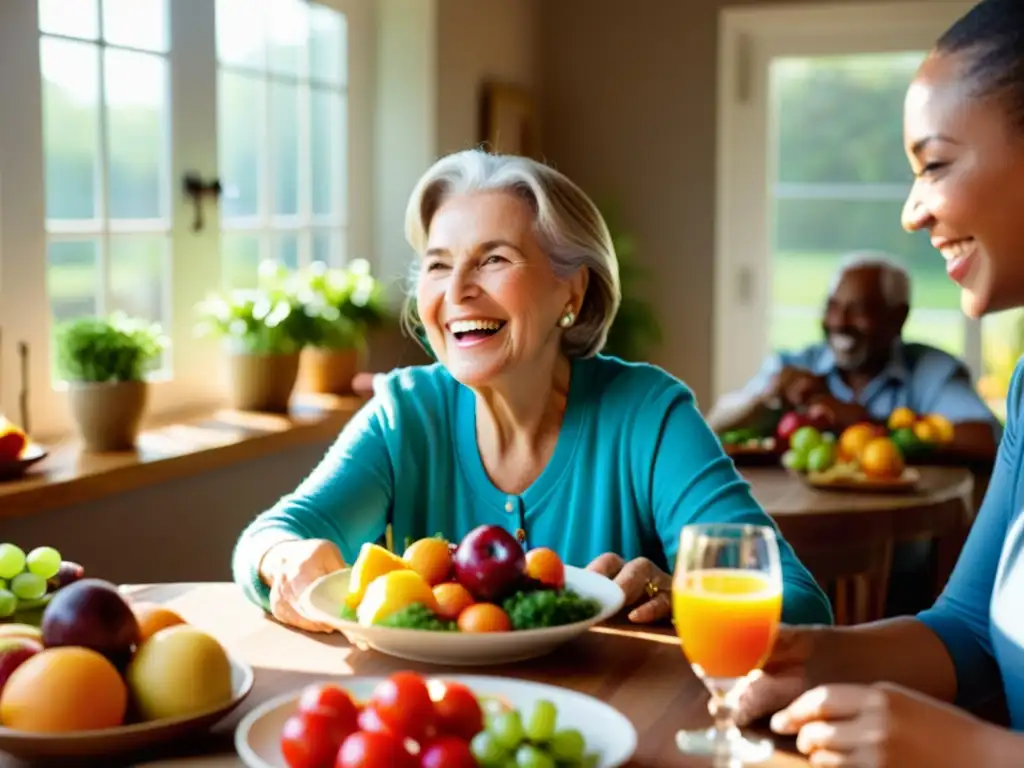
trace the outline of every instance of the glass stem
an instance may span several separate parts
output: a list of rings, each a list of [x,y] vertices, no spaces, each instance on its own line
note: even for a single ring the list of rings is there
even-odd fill
[[[716,738],[720,743],[726,743],[741,736],[739,730],[735,723],[735,707],[727,689],[723,691],[716,691],[715,696],[714,727]]]

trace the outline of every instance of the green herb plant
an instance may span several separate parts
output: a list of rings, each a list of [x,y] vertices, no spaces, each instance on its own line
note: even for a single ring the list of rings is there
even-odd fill
[[[127,316],[123,313],[115,313],[108,317],[89,317],[66,321],[56,328],[56,364],[59,377],[64,381],[89,383],[143,381],[146,375],[156,369],[169,343],[159,324]]]
[[[295,275],[294,285],[297,298],[310,321],[310,346],[332,350],[360,349],[365,345],[367,331],[382,325],[388,317],[382,286],[372,274],[369,262],[364,259],[354,259],[344,268],[329,268],[324,262],[315,262]]]

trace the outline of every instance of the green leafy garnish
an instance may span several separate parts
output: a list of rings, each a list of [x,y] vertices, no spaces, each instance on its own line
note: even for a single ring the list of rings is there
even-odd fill
[[[340,617],[342,620],[356,622],[357,618],[356,610],[352,608],[347,604],[343,604],[340,610]]]
[[[515,593],[504,601],[503,608],[508,615],[514,630],[521,630],[560,626],[590,619],[598,613],[601,607],[598,601],[582,597],[571,590],[535,590]]]
[[[375,623],[379,626],[402,629],[412,629],[438,631],[457,631],[457,626],[455,622],[443,620],[427,607],[421,603],[414,603]]]

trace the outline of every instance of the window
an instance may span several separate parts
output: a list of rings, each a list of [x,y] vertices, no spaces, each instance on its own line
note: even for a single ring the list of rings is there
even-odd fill
[[[718,395],[743,385],[773,350],[797,349],[821,340],[820,320],[829,282],[840,258],[851,251],[885,251],[900,261],[912,275],[912,309],[904,337],[937,346],[965,359],[977,375],[983,373],[981,329],[960,313],[958,288],[945,277],[944,265],[924,234],[904,232],[899,217],[913,178],[902,147],[902,111],[906,88],[921,60],[942,31],[973,3],[942,0],[923,13],[920,4],[890,4],[820,8],[725,11],[720,79],[719,219],[717,223],[716,340],[715,390]]]
[[[294,267],[319,259],[341,265],[349,251],[350,221],[370,220],[368,205],[350,192],[371,187],[372,93],[372,69],[374,21],[372,5],[359,0],[222,0],[188,3],[165,0],[39,0],[4,4],[0,13],[0,103],[17,106],[0,112],[0,412],[16,408],[23,361],[30,392],[30,428],[41,440],[67,433],[71,426],[62,384],[54,381],[52,331],[59,321],[117,310],[161,322],[173,341],[150,397],[149,415],[223,402],[222,356],[216,342],[195,338],[195,306],[210,290],[252,282],[259,258],[270,257]],[[198,207],[183,192],[188,175],[222,183],[220,200],[207,199]],[[369,225],[359,224],[355,242],[365,252]],[[18,360],[19,343],[28,346],[27,360]]]

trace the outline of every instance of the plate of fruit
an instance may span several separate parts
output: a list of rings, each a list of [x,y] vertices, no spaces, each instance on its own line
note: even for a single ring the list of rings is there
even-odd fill
[[[166,743],[206,730],[242,702],[253,686],[254,674],[250,666],[231,656],[214,637],[188,624],[175,612],[154,604],[128,602],[113,583],[94,578],[81,578],[55,591],[43,609],[39,625],[12,622],[0,623],[0,750],[24,759],[112,757]]]
[[[822,490],[903,493],[916,491],[921,475],[915,468],[907,466],[903,450],[882,426],[865,422],[852,425],[843,431],[838,438],[809,426],[802,426],[791,435],[789,447],[782,460],[785,467],[800,477],[811,487]]]
[[[606,703],[573,690],[522,680],[486,676],[458,675],[427,677],[404,670],[387,677],[350,677],[311,685],[267,702],[246,715],[235,731],[236,750],[248,768],[361,768],[386,765],[395,768],[469,768],[512,765],[522,768],[612,768],[626,764],[637,748],[637,733],[628,719]]]
[[[43,447],[31,441],[23,430],[4,417],[0,415],[0,481],[12,480],[22,477],[30,467],[45,458],[48,454]]]
[[[513,662],[543,655],[619,612],[626,598],[618,585],[603,575],[565,565],[551,549],[535,548],[525,552],[514,536],[501,527],[485,525],[472,530],[455,548],[439,536],[413,541],[401,556],[377,544],[365,543],[352,567],[319,578],[299,598],[304,615],[342,631],[355,646],[414,661],[466,666]]]
[[[737,464],[774,464],[778,461],[779,453],[778,442],[774,436],[761,434],[758,430],[751,428],[742,428],[724,432],[719,437],[726,454],[733,458]]]

